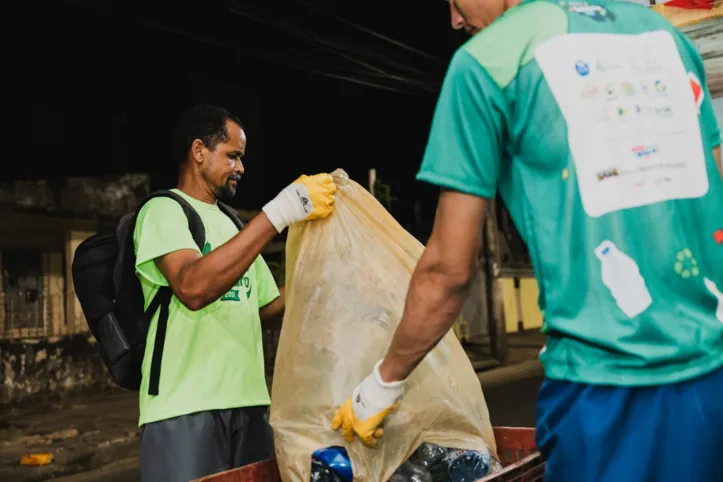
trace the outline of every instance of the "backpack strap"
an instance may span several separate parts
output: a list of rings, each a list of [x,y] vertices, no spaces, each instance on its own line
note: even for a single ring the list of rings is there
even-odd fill
[[[188,226],[195,243],[202,252],[205,242],[205,229],[200,216],[186,199],[174,192],[169,190],[158,190],[147,196],[139,205],[136,211],[136,218],[144,205],[153,198],[162,197],[171,198],[181,206],[188,221]]]
[[[160,308],[151,362],[148,393],[155,396],[159,394],[159,383],[169,312],[169,306],[173,294],[169,286],[163,286],[159,288],[144,314],[144,323],[147,330],[156,311]],[[162,197],[171,198],[181,206],[188,221],[188,226],[195,243],[202,252],[205,242],[205,228],[199,215],[193,207],[181,196],[169,190],[160,190],[152,193],[141,202],[136,211],[136,217],[144,205],[153,198]]]
[[[169,308],[171,299],[173,294],[170,288],[166,286],[162,286],[158,290],[147,310],[144,315],[145,320],[150,321],[159,306],[160,310],[152,355],[148,391],[149,395],[158,395],[159,391],[159,386],[160,374],[169,314]]]
[[[239,230],[239,231],[243,229],[246,225],[242,219],[237,211],[233,208],[219,201],[218,202],[218,207],[225,215],[229,217]]]

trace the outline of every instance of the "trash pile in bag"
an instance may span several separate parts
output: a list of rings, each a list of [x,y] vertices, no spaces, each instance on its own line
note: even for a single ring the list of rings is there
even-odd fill
[[[370,450],[357,439],[346,443],[341,432],[332,430],[332,420],[337,410],[384,355],[402,316],[411,275],[424,249],[423,245],[400,225],[368,191],[348,177],[343,170],[332,172],[337,186],[335,211],[325,220],[291,225],[286,244],[285,313],[278,344],[271,399],[270,422],[274,432],[276,458],[282,482],[351,480],[350,472],[330,472],[330,459],[353,468],[354,482],[395,482],[419,480],[471,481],[494,464],[497,449],[487,407],[480,383],[468,357],[453,330],[449,331],[422,361],[408,379],[399,407],[384,420],[384,435],[378,447]],[[431,450],[434,446],[477,450],[477,454],[443,449]],[[315,474],[312,480],[312,458],[316,452]],[[319,458],[329,449],[328,459]]]
[[[388,482],[473,482],[501,470],[501,464],[486,451],[482,452],[444,448],[433,444],[423,443],[414,453],[392,476]],[[313,456],[310,482],[353,482],[353,471],[346,450],[342,447],[331,447],[316,451]]]

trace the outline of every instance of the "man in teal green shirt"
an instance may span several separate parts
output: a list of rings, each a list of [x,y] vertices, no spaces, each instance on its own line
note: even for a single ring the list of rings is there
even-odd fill
[[[221,107],[198,105],[188,110],[180,119],[174,137],[177,158],[181,164],[181,173],[175,193],[183,197],[198,213],[205,227],[206,245],[200,250],[194,241],[181,205],[169,198],[154,198],[144,205],[139,214],[134,233],[137,275],[141,283],[147,308],[160,286],[170,286],[173,296],[170,306],[157,395],[149,394],[149,385],[158,315],[154,316],[150,325],[142,369],[143,378],[140,391],[141,461],[142,481],[184,482],[274,456],[272,432],[268,420],[269,397],[265,377],[261,327],[261,319],[279,316],[284,310],[284,301],[260,252],[269,241],[290,224],[327,217],[333,210],[335,188],[331,175],[302,176],[286,188],[240,231],[218,207],[217,200],[226,201],[233,197],[244,170],[242,162],[246,149],[246,136],[239,120]]]
[[[451,4],[453,25],[475,35],[455,53],[444,81],[419,178],[442,188],[433,233],[412,278],[404,314],[387,353],[336,414],[334,426],[372,446],[378,441],[378,427],[402,395],[407,377],[456,320],[473,276],[487,200],[500,193],[529,249],[538,282],[548,342],[540,357],[547,375],[538,400],[537,444],[547,460],[546,480],[554,482],[721,480],[718,451],[723,445],[723,288],[723,183],[720,168],[720,131],[713,114],[702,59],[690,41],[661,16],[638,4],[609,2],[456,0]]]

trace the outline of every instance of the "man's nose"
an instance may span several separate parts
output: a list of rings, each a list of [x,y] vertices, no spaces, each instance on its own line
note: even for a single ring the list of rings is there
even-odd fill
[[[236,171],[243,175],[245,173],[245,169],[242,161],[241,160],[237,160],[235,163],[234,168],[235,173]]]
[[[465,20],[456,9],[450,0],[450,17],[451,25],[454,30],[460,30],[464,28],[465,24]]]

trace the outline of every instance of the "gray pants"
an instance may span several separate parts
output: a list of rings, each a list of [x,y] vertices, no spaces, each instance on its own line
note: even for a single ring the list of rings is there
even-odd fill
[[[187,482],[194,479],[274,457],[273,435],[268,419],[268,406],[201,412],[147,424],[142,427],[140,452],[141,480],[145,482]]]

